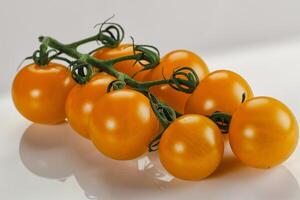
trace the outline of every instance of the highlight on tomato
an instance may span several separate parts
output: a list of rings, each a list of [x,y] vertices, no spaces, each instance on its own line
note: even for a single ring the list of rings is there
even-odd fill
[[[102,48],[94,53],[93,56],[98,59],[104,60],[108,60],[126,56],[129,56],[134,54],[133,47],[131,44],[121,44],[117,47],[113,48],[108,47]],[[134,60],[125,60],[115,64],[114,67],[117,70],[126,74],[131,77],[137,72],[143,69],[143,66],[139,63]],[[143,71],[135,75],[134,78],[136,80],[141,81],[145,78],[143,77],[149,72],[147,71]]]
[[[12,89],[12,97],[16,108],[24,117],[33,122],[45,124],[55,124],[64,122],[66,118],[65,108],[65,101],[69,92],[76,83],[72,78],[71,74],[66,66],[53,62],[51,62],[46,65],[29,64],[21,69],[17,74],[13,82]]]
[[[85,84],[81,85],[76,85],[70,92],[66,100],[65,108],[68,121],[71,127],[78,133],[85,138],[89,138],[89,120],[96,101],[106,93],[107,88],[112,81],[116,80],[114,77],[103,72],[95,75]]]
[[[184,113],[189,114],[199,114],[209,116],[217,111],[222,112],[229,114],[233,114],[238,107],[242,104],[242,102],[254,96],[251,88],[247,82],[239,75],[231,71],[227,70],[218,70],[211,73],[204,78],[199,84],[187,101],[185,107]]]
[[[128,89],[122,89],[107,93],[99,99],[96,103],[90,119],[90,136],[97,149],[105,155],[116,160],[128,160],[136,158],[140,156],[146,152],[148,148],[148,145],[158,132],[159,128],[159,122],[155,114],[152,109],[148,98],[139,92]]]
[[[229,140],[232,150],[239,160],[245,164],[253,167],[262,168],[269,168],[284,162],[292,153],[294,151],[297,144],[299,132],[296,119],[292,112],[281,102],[271,97],[255,97],[242,104],[233,115],[232,118],[229,130]]]
[[[145,77],[144,81],[150,81],[161,80],[165,78],[169,79],[173,72],[175,70],[181,67],[188,67],[194,70],[198,77],[200,81],[208,74],[208,70],[207,66],[203,60],[198,56],[191,51],[183,50],[177,50],[170,52],[164,56],[161,60],[160,64],[149,72]],[[185,104],[190,94],[179,91],[175,89],[168,85],[158,85],[150,88],[150,91],[155,95],[162,101],[166,103],[177,111],[183,114]]]
[[[212,174],[217,168],[222,160],[224,149],[224,144],[222,135],[216,124],[208,118],[204,116],[193,114],[187,114],[189,115],[184,115],[176,119],[164,132],[160,141],[158,150],[161,163],[169,173],[178,178],[186,180],[200,180]]]

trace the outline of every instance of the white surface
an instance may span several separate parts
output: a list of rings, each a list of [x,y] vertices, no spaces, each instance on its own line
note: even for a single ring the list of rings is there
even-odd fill
[[[32,124],[20,116],[12,105],[9,92],[12,79],[20,60],[31,53],[37,46],[37,36],[41,34],[50,35],[67,42],[81,38],[94,33],[91,27],[114,13],[117,21],[124,25],[127,35],[133,35],[138,42],[156,45],[164,53],[173,49],[184,48],[193,50],[204,58],[212,70],[224,68],[236,71],[247,79],[256,95],[268,95],[280,99],[290,107],[298,119],[300,114],[300,58],[299,54],[300,50],[300,1],[296,0],[247,0],[209,1],[201,0],[189,1],[133,0],[129,1],[117,0],[64,1],[60,0],[47,1],[35,0],[20,1],[12,0],[0,0],[0,22],[1,26],[0,37],[0,123],[0,199],[11,200],[62,200],[69,199],[76,200],[89,199],[150,199],[247,199],[300,199],[300,146],[289,160],[282,165],[270,170],[261,170],[245,167],[234,158],[227,148],[223,163],[215,174],[209,178],[199,182],[187,182],[174,179],[170,180],[161,167],[155,154],[150,154],[138,161],[121,162],[109,160],[100,155],[88,141],[78,136],[65,124],[57,126],[47,126]]]

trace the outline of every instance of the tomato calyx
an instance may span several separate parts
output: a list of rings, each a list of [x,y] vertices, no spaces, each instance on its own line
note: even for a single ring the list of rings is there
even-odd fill
[[[98,34],[95,36],[96,40],[97,41],[102,43],[104,45],[102,46],[97,48],[93,50],[88,53],[90,55],[99,50],[106,47],[110,48],[114,48],[116,47],[123,41],[125,34],[124,30],[120,24],[108,22],[111,18],[109,18],[109,19],[102,23],[97,24],[93,27],[95,28],[98,26],[100,26]]]
[[[135,63],[137,63],[137,62],[143,66],[143,69],[135,73],[132,77],[136,76],[138,73],[143,71],[155,68],[160,62],[160,54],[159,50],[155,47],[151,45],[136,45],[134,44],[134,40],[131,36],[133,44],[133,52],[135,56],[138,52],[141,55],[139,59],[137,59]]]
[[[170,78],[170,80],[171,80],[169,85],[176,90],[181,91],[187,93],[193,93],[193,92],[199,83],[199,79],[196,73],[192,68],[186,67],[180,67],[182,68],[175,69],[172,74]]]
[[[94,26],[94,28],[100,26],[99,30],[97,35],[91,37],[74,43],[70,44],[71,47],[77,47],[82,44],[92,41],[100,42],[104,46],[101,46],[89,52],[88,55],[92,55],[95,52],[103,48],[114,48],[118,46],[123,41],[125,34],[125,32],[122,26],[117,23],[109,22],[114,16],[113,14],[113,16],[109,18],[102,23],[99,23]]]
[[[99,23],[94,26],[94,28],[95,28],[100,25],[98,36],[98,39],[104,46],[112,48],[116,47],[121,43],[124,38],[125,34],[125,32],[121,25],[120,25],[116,23],[109,22],[111,19],[115,17],[115,14],[107,19],[102,23]]]
[[[119,24],[115,23],[103,22],[105,23],[102,23],[99,30],[98,39],[104,46],[112,48],[117,47],[121,42],[124,38],[124,29]],[[104,25],[107,25],[105,28]],[[96,25],[97,26],[100,24]]]
[[[58,52],[55,50],[51,50],[47,51],[47,46],[43,44],[41,44],[40,47],[40,49],[35,51],[32,56],[32,58],[35,64],[42,66],[46,65],[50,62],[49,55],[52,51]]]
[[[52,60],[58,60],[63,61],[69,64],[71,64],[71,62],[69,59],[59,56],[59,55],[63,53],[55,49],[49,49],[48,51],[48,46],[44,43],[42,43],[39,49],[33,52],[32,56],[29,56],[24,59],[19,66],[20,67],[23,62],[27,60],[33,60],[33,62],[37,65],[41,67],[47,66]],[[40,37],[39,40],[43,40],[43,37]],[[51,54],[54,53],[53,55]]]
[[[206,117],[210,118],[212,121],[216,122],[215,123],[219,128],[223,134],[227,134],[229,131],[230,124],[232,117],[230,114],[224,112],[218,111],[217,111]],[[244,103],[246,99],[246,93],[243,93],[242,95],[242,99],[241,103]]]
[[[68,59],[60,57],[58,56],[62,53],[55,49],[49,49],[48,51],[48,46],[44,43],[42,43],[39,48],[39,50],[34,51],[33,55],[27,58],[25,58],[25,60],[29,59],[33,59],[34,63],[40,66],[45,66],[49,64],[49,62],[53,60],[54,59],[61,60],[69,63],[70,62]],[[52,54],[51,56],[52,52],[56,53],[53,56]]]
[[[147,95],[150,101],[152,108],[156,115],[159,119],[163,128],[167,128],[169,125],[171,123],[176,119],[177,115],[177,114],[174,109],[173,109],[166,104],[162,102],[152,94],[149,91]]]
[[[163,129],[149,144],[148,146],[148,150],[149,152],[156,151],[158,148],[159,142],[166,128],[181,114],[176,112],[176,111],[164,103],[162,102],[152,94],[149,91],[147,95],[149,99],[152,109],[156,115],[156,116],[159,120],[161,125],[162,125]]]
[[[93,74],[93,71],[92,66],[80,60],[76,60],[76,61],[71,62],[69,66],[71,70],[72,76],[75,81],[80,84],[84,84],[88,82],[91,78]]]
[[[206,117],[210,118],[213,122],[214,121],[217,126],[218,126],[222,133],[226,134],[228,133],[231,120],[232,116],[226,113],[218,111],[215,112],[209,116]]]
[[[106,92],[108,93],[112,91],[113,90],[119,90],[125,88],[126,84],[124,81],[125,80],[115,80],[111,82],[110,83],[107,88]]]

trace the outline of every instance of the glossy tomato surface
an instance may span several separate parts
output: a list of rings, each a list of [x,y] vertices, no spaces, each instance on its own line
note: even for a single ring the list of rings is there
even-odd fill
[[[172,74],[174,70],[183,67],[188,67],[193,69],[196,73],[200,81],[208,74],[208,70],[207,66],[203,60],[198,56],[191,51],[183,50],[175,50],[165,55],[161,60],[160,64],[146,75],[144,80],[147,81],[161,80],[165,78],[169,79]],[[151,88],[151,92],[155,95],[160,99],[172,107],[177,111],[183,113],[185,104],[190,94],[185,93],[174,89],[168,85],[159,85]]]
[[[136,158],[146,152],[148,145],[158,132],[159,127],[159,123],[152,109],[147,97],[137,91],[126,89],[113,91],[105,95],[98,100],[91,115],[90,128],[90,136],[93,142],[100,152],[111,158],[119,160],[127,160]]]
[[[257,97],[247,101],[239,107],[237,111],[234,114],[231,121],[229,132],[229,140],[233,151],[237,158],[247,165],[259,168],[269,168],[279,164],[286,160],[294,150],[297,144],[298,138],[298,124],[292,112],[281,102],[271,97]]]
[[[213,121],[201,115],[190,114],[188,115],[184,115],[176,119],[165,131],[160,141],[159,148],[159,156],[161,162],[168,172],[178,178],[186,180],[199,180],[208,176],[214,172],[219,165],[222,159],[224,150],[224,144],[222,135],[220,131]]]
[[[73,129],[81,135],[89,139],[89,119],[92,111],[97,100],[105,94],[106,94],[106,90],[108,86],[115,78],[103,72],[98,74],[97,74],[90,80],[86,84],[80,85],[76,85],[70,92],[67,98],[65,108],[68,121]]]
[[[67,68],[60,64],[54,63],[50,63],[45,66],[41,66],[34,64],[30,64],[21,69],[17,74],[13,82],[12,89],[12,97],[15,105],[19,112],[26,118],[33,122],[45,124],[54,124],[64,122],[66,117],[65,110],[64,108],[66,99],[69,92],[73,87],[76,84]]]
[[[103,48],[94,53],[94,57],[98,59],[107,60],[113,59],[126,56],[133,55],[134,55],[133,48],[131,44],[120,44],[118,47],[114,48]],[[115,69],[128,75],[131,77],[137,72],[142,69],[144,67],[140,64],[135,62],[135,60],[125,60],[127,61],[122,61],[117,63],[114,67]],[[139,81],[143,80],[145,75],[149,72],[148,71],[145,71],[138,73],[134,78]]]
[[[223,112],[231,114],[241,105],[243,98],[244,93],[245,100],[253,97],[253,93],[248,83],[239,75],[231,71],[225,70],[218,70],[211,73],[204,78],[197,87],[194,92],[189,98],[185,106],[185,114],[192,114],[210,115],[217,111]]]

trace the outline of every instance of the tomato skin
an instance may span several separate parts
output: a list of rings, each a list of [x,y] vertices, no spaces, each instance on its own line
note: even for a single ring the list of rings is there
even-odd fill
[[[65,101],[69,92],[76,83],[72,78],[71,74],[67,68],[63,65],[55,63],[50,63],[45,66],[41,66],[34,64],[30,64],[21,69],[17,74],[13,82],[12,89],[12,97],[16,108],[24,117],[33,122],[44,124],[55,124],[64,122],[66,117],[64,106],[65,105]]]
[[[193,93],[188,99],[186,104],[184,113],[189,114],[199,114],[208,116],[212,114],[217,111],[225,112],[232,115],[242,102],[244,92],[246,100],[253,97],[253,93],[250,87],[246,81],[239,75],[231,71],[225,70],[218,70],[211,73],[204,78],[197,87]]]
[[[91,115],[90,126],[90,136],[93,142],[100,152],[111,158],[118,160],[128,160],[136,158],[146,152],[148,145],[158,132],[159,122],[154,113],[147,97],[137,91],[126,89],[120,89],[122,90],[113,91],[105,95],[98,100]]]
[[[159,148],[159,156],[162,164],[168,172],[178,178],[186,180],[199,180],[208,176],[216,170],[220,163],[223,157],[224,147],[223,137],[220,131],[213,121],[201,115],[190,114],[188,115],[184,115],[176,119],[165,131],[160,141]]]
[[[106,90],[108,86],[115,78],[103,72],[104,73],[99,73],[94,76],[89,82],[83,85],[76,85],[70,92],[67,98],[65,108],[68,121],[71,127],[78,133],[84,137],[89,138],[89,119],[96,101],[105,94],[106,94]]]
[[[292,112],[281,102],[271,97],[256,97],[249,100],[242,104],[234,114],[231,121],[229,132],[229,139],[231,147],[234,153],[240,161],[247,165],[258,168],[269,168],[279,164],[286,160],[294,150],[297,144],[298,138],[298,124]]]
[[[113,59],[125,56],[133,55],[133,48],[131,44],[120,44],[118,47],[114,48],[103,48],[95,52],[93,56],[98,59],[107,60]],[[135,61],[136,60],[125,60],[127,61],[122,61],[115,64],[114,68],[119,71],[124,73],[131,77],[135,74],[134,73],[144,68],[143,67],[143,66]],[[148,72],[149,71],[144,71],[139,73],[133,78],[138,81],[143,81],[144,77]]]
[[[173,70],[182,67],[190,67],[195,71],[201,81],[207,73],[208,75],[208,69],[206,65],[202,59],[198,56],[192,52],[185,50],[176,50],[171,52],[170,52],[164,56],[161,60],[160,64],[149,73],[145,75],[144,81],[150,81],[161,80],[165,78],[169,79],[173,72]],[[185,93],[174,89],[168,85],[159,85],[150,88],[150,91],[160,99],[166,103],[177,111],[183,113],[185,104],[190,94]]]

